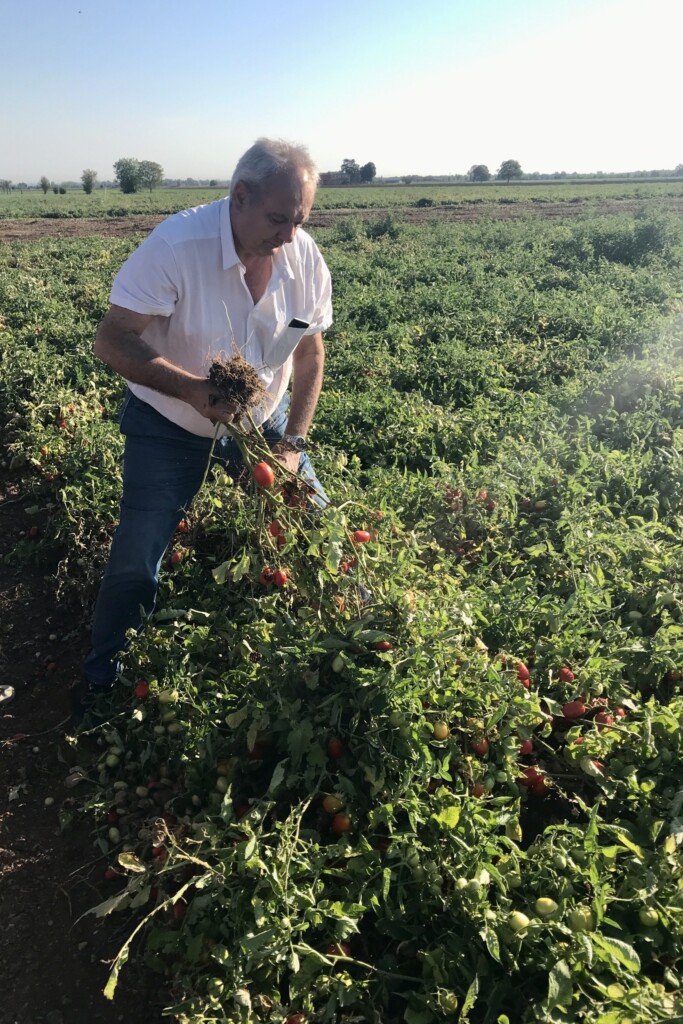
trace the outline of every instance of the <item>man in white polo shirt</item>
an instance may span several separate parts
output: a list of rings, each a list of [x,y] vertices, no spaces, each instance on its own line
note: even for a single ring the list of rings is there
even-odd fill
[[[149,615],[154,606],[161,559],[184,513],[201,485],[216,423],[230,423],[238,411],[218,395],[206,377],[213,356],[239,353],[258,370],[268,397],[253,413],[278,458],[290,470],[305,476],[318,493],[319,504],[326,501],[304,448],[322,385],[324,354],[322,334],[332,323],[330,274],[314,240],[301,229],[314,200],[318,174],[305,148],[260,138],[239,160],[232,179],[229,198],[182,212],[163,221],[122,266],[110,294],[111,305],[98,331],[94,353],[128,381],[129,390],[121,416],[121,431],[126,437],[121,514],[95,610],[91,648],[84,665],[85,696],[111,688],[116,675],[118,653],[124,648],[126,631],[141,626],[140,607]],[[239,464],[239,451],[220,426],[217,453],[231,468]],[[286,391],[293,374],[291,405]]]

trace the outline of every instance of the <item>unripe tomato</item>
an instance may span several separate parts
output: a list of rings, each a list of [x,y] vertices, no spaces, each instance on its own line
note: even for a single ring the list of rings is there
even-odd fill
[[[265,489],[271,488],[275,480],[275,475],[271,466],[266,462],[262,461],[255,465],[253,471],[254,478],[257,484]]]
[[[639,910],[639,918],[642,925],[646,927],[655,927],[659,922],[659,915],[657,909],[650,907],[644,907]]]
[[[569,927],[575,932],[589,932],[595,930],[595,918],[593,913],[588,907],[580,906],[571,910],[568,916]]]
[[[356,530],[353,534],[353,538],[354,542],[358,544],[362,544],[366,543],[371,540],[371,535],[368,531],[362,530]]]
[[[546,897],[539,897],[535,903],[535,912],[541,917],[546,917],[555,913],[558,909],[558,904],[553,899]]]
[[[448,724],[443,721],[439,721],[433,724],[433,733],[434,739],[441,741],[445,740],[450,734],[450,730]]]
[[[523,913],[519,911],[512,911],[508,917],[508,924],[514,933],[517,934],[525,930],[528,926],[530,922],[528,917]]]
[[[453,1014],[457,1011],[459,1003],[457,995],[451,991],[441,991],[438,996],[439,1007],[445,1014]]]
[[[570,720],[582,717],[586,712],[586,705],[580,700],[575,700],[565,704],[562,709],[563,715]]]
[[[573,672],[567,667],[562,667],[559,672],[559,680],[565,683],[569,683],[573,681],[575,677]]]
[[[325,796],[323,803],[323,807],[326,812],[334,814],[343,808],[343,801],[339,796],[332,794]]]
[[[351,820],[348,815],[341,813],[337,813],[332,820],[331,825],[332,831],[339,835],[346,833],[351,830]]]

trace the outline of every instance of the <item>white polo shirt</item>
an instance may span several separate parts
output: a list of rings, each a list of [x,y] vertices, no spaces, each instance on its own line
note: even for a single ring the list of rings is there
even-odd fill
[[[139,313],[155,316],[141,336],[162,357],[194,374],[205,376],[215,355],[231,356],[237,349],[257,370],[268,391],[268,402],[251,413],[257,425],[269,418],[286,391],[292,372],[292,354],[302,336],[325,331],[332,322],[330,273],[313,239],[300,228],[291,243],[284,244],[272,257],[272,275],[263,297],[255,304],[244,279],[245,269],[237,254],[232,233],[228,197],[176,214],[163,221],[125,262],[114,280],[109,302]],[[215,426],[188,404],[141,385],[129,382],[130,391],[176,424],[197,435],[213,437]],[[304,328],[291,328],[289,323],[295,318],[309,324]]]

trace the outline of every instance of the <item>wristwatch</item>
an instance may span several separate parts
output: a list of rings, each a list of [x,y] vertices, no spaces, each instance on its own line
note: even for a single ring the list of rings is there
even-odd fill
[[[305,452],[307,446],[305,437],[298,435],[284,433],[278,443],[283,444],[291,450],[300,453]]]

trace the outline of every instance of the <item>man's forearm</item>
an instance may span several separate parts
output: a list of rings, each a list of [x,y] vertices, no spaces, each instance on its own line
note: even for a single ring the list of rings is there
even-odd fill
[[[132,331],[118,334],[114,340],[108,332],[99,332],[96,342],[94,354],[128,381],[145,386],[172,397],[187,401],[189,391],[198,380],[197,376],[179,367],[160,356],[154,349],[137,334]]]
[[[294,358],[292,394],[286,433],[297,435],[306,436],[312,422],[322,386],[325,356],[321,334],[303,340],[300,344],[305,345],[304,351]]]

